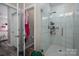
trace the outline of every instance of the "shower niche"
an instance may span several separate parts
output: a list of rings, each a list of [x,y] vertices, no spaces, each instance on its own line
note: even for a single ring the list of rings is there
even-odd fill
[[[48,27],[50,34],[51,35],[56,35],[56,30],[60,28],[58,27],[57,27],[54,25],[56,24],[50,21],[50,25],[49,23]]]

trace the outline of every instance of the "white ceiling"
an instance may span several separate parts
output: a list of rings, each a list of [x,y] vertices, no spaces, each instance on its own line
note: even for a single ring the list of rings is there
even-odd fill
[[[7,3],[12,5],[16,7],[17,7],[17,3]]]
[[[25,3],[25,7],[29,7],[27,6],[34,4],[32,3]],[[22,9],[23,7],[23,3],[19,3],[19,8]],[[10,4],[16,7],[17,7],[17,3],[8,3]]]

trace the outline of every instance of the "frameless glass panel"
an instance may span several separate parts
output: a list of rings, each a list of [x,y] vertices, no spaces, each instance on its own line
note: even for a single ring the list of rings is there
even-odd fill
[[[74,9],[73,11],[74,4],[58,4],[60,3],[56,4],[54,3],[52,4],[39,4],[41,5],[41,9],[40,12],[41,10],[42,20],[42,27],[41,25],[42,29],[42,34],[41,45],[40,43],[41,47],[42,51],[43,50],[45,55],[50,55],[48,56],[53,55],[51,56],[56,55],[61,55],[59,56],[68,55],[75,55],[72,50],[73,50],[73,13]]]

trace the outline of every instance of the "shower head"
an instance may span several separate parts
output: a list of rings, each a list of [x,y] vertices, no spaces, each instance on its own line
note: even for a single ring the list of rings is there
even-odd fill
[[[52,14],[56,14],[56,11],[50,11],[49,14],[50,16]]]

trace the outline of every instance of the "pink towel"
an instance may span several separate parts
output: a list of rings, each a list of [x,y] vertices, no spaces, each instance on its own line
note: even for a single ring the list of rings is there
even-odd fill
[[[26,40],[28,40],[30,36],[30,29],[29,20],[28,16],[29,18],[28,12],[25,11],[25,30],[26,36]]]

